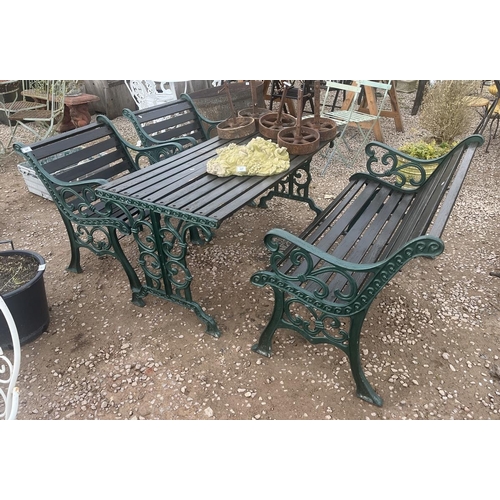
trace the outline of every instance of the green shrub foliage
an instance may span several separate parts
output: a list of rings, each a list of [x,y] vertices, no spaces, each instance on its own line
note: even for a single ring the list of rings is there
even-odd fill
[[[468,80],[442,80],[436,82],[432,85],[427,87],[422,103],[422,108],[419,120],[422,127],[430,133],[432,137],[438,143],[444,142],[451,143],[457,138],[466,134],[471,126],[474,116],[474,111],[471,107],[467,105],[467,97],[477,92],[477,82]]]
[[[405,144],[400,149],[400,151],[418,159],[427,160],[441,157],[450,151],[458,142],[453,142],[452,143],[444,142],[438,143],[434,140],[427,142],[422,140],[418,142]]]

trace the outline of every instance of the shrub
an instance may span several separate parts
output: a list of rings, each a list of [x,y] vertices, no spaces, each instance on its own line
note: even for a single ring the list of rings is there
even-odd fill
[[[418,159],[427,160],[437,158],[442,156],[449,152],[457,143],[456,141],[451,143],[445,142],[438,143],[434,140],[427,142],[422,140],[422,141],[411,143],[407,143],[400,148],[400,151]]]
[[[444,142],[451,143],[457,138],[467,133],[472,123],[474,116],[474,111],[471,107],[467,105],[466,97],[477,92],[477,82],[468,80],[441,80],[427,88],[423,98],[421,113],[419,119],[420,125],[430,133],[432,137],[438,143]]]
[[[458,143],[456,142],[451,143],[445,142],[437,143],[434,139],[429,142],[422,140],[420,141],[406,144],[401,147],[400,151],[418,159],[425,160],[430,160],[441,157],[450,151]],[[408,167],[401,169],[401,173],[407,176],[407,183],[412,179],[419,181],[422,176],[421,172],[415,167]],[[430,176],[437,167],[438,163],[432,163],[423,166],[426,177]],[[405,161],[404,161],[399,165],[404,165]]]

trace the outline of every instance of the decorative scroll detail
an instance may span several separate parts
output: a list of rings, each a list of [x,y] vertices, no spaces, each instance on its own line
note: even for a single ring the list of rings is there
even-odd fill
[[[442,157],[439,161],[433,160],[418,160],[392,149],[384,147],[378,143],[371,143],[366,146],[365,150],[368,157],[367,162],[367,169],[370,174],[377,178],[385,178],[386,181],[395,186],[407,190],[413,190],[424,184],[430,174],[426,168],[430,165],[436,168],[441,164]],[[380,168],[382,164],[383,168]]]
[[[294,306],[298,305],[305,306],[302,302],[294,298],[284,301],[284,313],[281,321],[282,325],[287,327],[296,331],[312,343],[328,343],[346,351],[349,339],[349,334],[348,329],[343,328],[341,320],[334,316],[319,312],[315,308],[305,305],[306,309],[312,318],[306,319],[293,310]]]
[[[424,184],[433,172],[449,161],[452,161],[452,157],[458,153],[465,151],[466,147],[472,144],[476,143],[480,145],[484,142],[484,138],[480,135],[476,134],[468,137],[459,143],[450,151],[445,155],[441,157],[429,160],[422,160],[414,158],[397,150],[391,148],[380,142],[372,142],[366,145],[365,150],[367,157],[367,169],[370,175],[383,180],[389,184],[406,191],[412,191],[417,189]]]
[[[328,298],[329,293],[328,284],[321,280],[318,276],[325,273],[336,273],[340,274],[347,280],[349,287],[349,293],[343,293],[338,290],[334,292],[336,298],[346,302],[351,300],[358,294],[358,288],[351,272],[346,270],[339,266],[333,265],[322,266],[315,269],[315,263],[311,254],[306,250],[296,246],[290,253],[289,258],[294,266],[302,266],[300,275],[285,275],[280,271],[279,264],[283,261],[284,253],[280,251],[280,245],[266,236],[265,243],[272,253],[270,259],[270,267],[276,275],[278,279],[288,280],[292,283],[297,283],[302,286],[308,282],[313,282],[317,285],[317,289],[313,293],[313,298],[324,299]]]
[[[74,234],[75,239],[79,246],[85,247],[91,250],[98,255],[105,253],[112,253],[112,245],[109,232],[105,227],[91,227],[90,229],[85,226],[77,225]]]
[[[132,232],[139,249],[139,263],[145,275],[147,287],[157,291],[161,291],[166,295],[176,295],[188,301],[192,300],[190,288],[192,277],[186,262],[188,233],[198,236],[200,231],[204,241],[208,242],[212,237],[211,231],[207,228],[200,227],[190,222],[181,220],[164,215],[152,214],[151,220],[137,220],[132,227]],[[159,241],[154,235],[158,235]]]
[[[0,406],[0,419],[15,419],[17,414],[19,394],[16,384],[20,368],[20,362],[21,356],[20,343],[17,328],[11,313],[3,298],[0,295],[0,311],[4,316],[11,335],[14,361],[12,362],[4,353],[0,346],[0,401],[3,403]]]
[[[192,224],[192,226],[202,227],[217,228],[218,224],[216,220],[182,211],[174,208],[167,207],[163,207],[156,205],[154,211],[167,217],[168,217],[181,219]],[[121,208],[124,208],[122,202],[124,197],[117,196],[106,190],[106,199],[115,203]],[[148,211],[152,207],[149,203],[139,200],[134,199],[133,201],[134,207]],[[137,215],[134,219],[138,219]]]
[[[191,309],[206,323],[208,333],[216,337],[221,336],[213,318],[204,312],[201,306],[193,300],[190,285],[193,278],[186,261],[188,240],[209,242],[212,238],[213,234],[210,228],[200,226],[193,222],[180,219],[163,214],[151,213],[149,218],[142,217],[133,223],[131,230],[139,249],[139,264],[144,274],[146,283],[142,288],[141,297],[148,293],[175,302]]]
[[[134,159],[134,163],[139,167],[143,158],[145,158],[148,164],[148,165],[152,165],[165,159],[183,150],[181,145],[177,143],[172,143],[170,144],[166,144],[162,147],[158,147],[153,149],[147,150],[139,150],[136,155]]]
[[[251,283],[261,287],[267,285],[286,292],[308,307],[313,307],[325,313],[335,316],[350,316],[367,309],[379,292],[408,261],[418,256],[435,257],[444,251],[444,244],[440,239],[430,236],[419,237],[409,243],[385,261],[371,265],[361,265],[351,264],[331,256],[315,256],[325,259],[325,266],[314,268],[313,257],[309,251],[298,246],[293,249],[288,258],[296,265],[301,264],[301,273],[297,275],[282,273],[280,269],[284,256],[276,235],[269,232],[265,239],[265,243],[271,252],[271,263],[269,271],[260,271],[251,276]],[[349,291],[345,292],[338,290],[329,293],[328,286],[319,276],[323,273],[336,273],[341,275],[347,280]],[[362,273],[366,275],[371,275],[362,289],[358,290],[355,280],[355,273]],[[307,291],[302,285],[313,282],[318,286],[314,292]],[[301,241],[293,236],[293,241]]]
[[[282,179],[274,187],[267,195],[262,197],[259,201],[259,208],[267,208],[267,202],[275,196],[277,196],[293,200],[306,202],[313,211],[318,215],[321,213],[321,209],[319,209],[309,195],[309,188],[312,178],[310,172],[310,160],[304,164],[304,165]]]

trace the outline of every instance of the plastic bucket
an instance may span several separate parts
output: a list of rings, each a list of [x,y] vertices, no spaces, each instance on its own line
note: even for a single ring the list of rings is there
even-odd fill
[[[25,344],[37,338],[47,329],[50,320],[49,311],[43,275],[45,270],[45,261],[43,257],[36,252],[23,250],[0,251],[0,256],[19,255],[24,255],[34,257],[38,262],[38,269],[35,276],[29,281],[15,290],[2,294],[2,296],[14,319],[18,332],[21,345]],[[9,329],[6,321],[2,314],[0,316],[0,346],[3,348],[12,349],[12,342]]]

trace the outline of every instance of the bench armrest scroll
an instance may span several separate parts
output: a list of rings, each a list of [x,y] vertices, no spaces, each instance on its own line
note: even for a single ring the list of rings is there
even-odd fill
[[[209,139],[213,130],[216,130],[217,126],[222,120],[213,120],[209,119],[202,114],[194,103],[191,97],[187,94],[182,93],[180,97],[184,100],[188,101],[191,105],[193,109],[201,123],[206,125],[207,129],[205,131],[205,127],[202,127],[205,134],[205,139]]]
[[[258,286],[269,285],[296,295],[322,309],[329,309],[325,301],[330,303],[337,300],[342,303],[337,309],[338,314],[351,314],[355,311],[368,306],[377,294],[408,261],[418,256],[435,257],[444,251],[444,244],[440,239],[433,236],[421,236],[411,241],[382,261],[369,264],[356,264],[338,258],[323,251],[288,232],[280,229],[273,229],[267,233],[264,239],[267,248],[271,251],[270,266],[267,271],[259,271],[252,276],[251,282]],[[322,277],[333,273],[341,275],[347,284],[342,291],[337,289],[332,292]],[[292,274],[283,273],[279,267],[285,258],[289,258],[295,267],[300,268],[300,272]],[[306,290],[303,285],[307,282],[309,284],[314,283],[314,292]],[[359,275],[370,276],[368,280],[363,279],[363,286],[359,288]],[[321,266],[316,265],[321,261],[325,263]]]
[[[468,137],[459,143],[450,151],[441,157],[428,160],[421,160],[404,153],[385,144],[375,141],[368,143],[365,148],[367,159],[366,165],[367,173],[360,173],[354,175],[367,175],[404,191],[415,190],[422,186],[434,171],[438,169],[440,165],[456,154],[460,150],[465,150],[469,147],[475,148],[483,144],[484,138],[480,135],[476,134]]]

